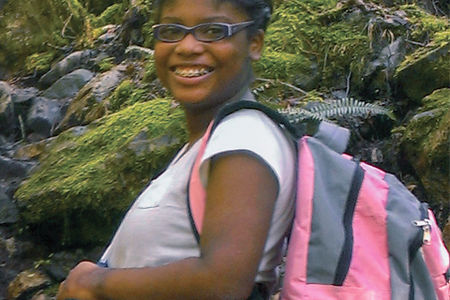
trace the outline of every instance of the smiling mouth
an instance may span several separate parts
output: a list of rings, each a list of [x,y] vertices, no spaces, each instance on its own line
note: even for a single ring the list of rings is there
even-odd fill
[[[179,66],[171,68],[173,69],[171,70],[178,76],[186,78],[193,78],[203,76],[213,71],[213,67],[196,66],[186,67]]]

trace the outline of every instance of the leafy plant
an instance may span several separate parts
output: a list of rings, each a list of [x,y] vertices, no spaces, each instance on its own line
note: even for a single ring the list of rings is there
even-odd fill
[[[294,108],[280,109],[279,112],[286,116],[291,123],[298,123],[304,120],[310,119],[318,121],[328,121],[337,117],[354,116],[364,117],[372,115],[385,115],[392,119],[395,119],[391,111],[381,106],[375,104],[367,103],[351,98],[342,98],[344,99],[335,100],[328,102],[323,102],[313,106],[310,108]]]

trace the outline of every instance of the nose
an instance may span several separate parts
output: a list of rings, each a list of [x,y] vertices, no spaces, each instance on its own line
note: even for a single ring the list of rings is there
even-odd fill
[[[182,40],[178,42],[175,51],[178,55],[188,56],[201,54],[204,50],[204,46],[203,42],[198,41],[191,33],[188,33]]]

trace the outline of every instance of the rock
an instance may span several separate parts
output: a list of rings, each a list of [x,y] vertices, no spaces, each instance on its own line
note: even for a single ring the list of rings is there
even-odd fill
[[[14,121],[14,104],[12,101],[11,92],[12,94],[12,87],[8,83],[0,81],[0,130],[4,130],[6,131],[10,129],[11,125]]]
[[[71,98],[75,96],[83,86],[87,83],[93,78],[94,74],[88,70],[84,69],[78,69],[64,76],[58,80],[48,89],[41,96],[50,99],[56,99]]]
[[[125,77],[124,70],[125,72],[126,67],[120,64],[111,70],[97,76],[81,89],[77,96],[70,104],[64,117],[55,132],[59,133],[71,127],[79,125],[85,125],[101,117],[105,114],[105,107],[102,101],[108,97],[111,93],[120,83]]]
[[[19,160],[30,160],[39,157],[49,146],[55,139],[55,137],[54,137],[44,140],[33,143],[27,144],[21,146],[14,151],[13,158]]]
[[[29,102],[35,97],[36,97],[39,91],[38,89],[33,87],[28,87],[30,88],[20,89],[14,89],[11,94],[12,98],[12,101],[16,104],[21,104]]]
[[[61,120],[61,109],[62,103],[57,100],[53,100],[40,97],[34,99],[33,104],[28,114],[27,121],[26,120],[27,129],[42,136],[44,139],[50,136],[52,132],[52,129],[56,127],[57,123]]]
[[[403,136],[401,140],[401,149],[405,157],[419,178],[427,194],[427,198],[430,203],[431,207],[443,209],[443,211],[448,213],[450,204],[448,200],[449,184],[449,173],[450,159],[448,149],[450,121],[450,89],[446,88],[435,91],[421,101],[425,104],[412,119],[407,123],[406,127],[403,131]],[[441,224],[445,220],[439,220]]]
[[[42,291],[40,291],[34,295],[31,299],[32,300],[50,300],[55,299],[53,298],[48,295],[44,294],[44,292]]]
[[[86,258],[84,253],[80,251],[73,253],[64,251],[56,253],[50,258],[49,262],[43,265],[43,269],[47,275],[55,281],[60,282],[64,280],[67,276],[70,270],[79,262]]]
[[[39,91],[37,88],[31,87],[29,88],[22,89],[18,88],[13,88],[11,95],[12,100],[14,105],[14,108],[15,118],[21,116],[22,120],[24,120],[30,108],[33,103],[33,99],[37,96]]]
[[[0,156],[0,179],[23,178],[27,176],[30,171],[30,170],[34,165],[33,163],[17,161],[3,156]]]
[[[88,126],[88,130],[67,130],[60,134],[45,153],[40,156],[41,165],[19,188],[13,197],[18,203],[21,219],[30,229],[30,234],[54,246],[76,247],[102,245],[108,241],[123,213],[139,191],[147,184],[149,179],[161,169],[185,141],[184,120],[181,109],[172,109],[169,100],[156,99],[148,102],[139,103],[113,114],[107,116]]]
[[[154,53],[154,51],[150,49],[143,47],[133,45],[128,47],[127,47],[125,51],[125,56],[130,59],[140,59],[149,58],[153,57]]]
[[[109,43],[117,38],[120,31],[121,25],[114,25],[110,24],[103,27],[101,31],[106,32],[97,38],[99,39],[96,40],[96,44],[105,44]]]
[[[402,61],[405,56],[406,51],[404,47],[404,38],[400,37],[390,44],[383,49],[382,50],[377,58],[370,63],[367,69],[365,76],[369,76],[377,70],[387,70],[391,74],[395,69]]]
[[[18,220],[18,210],[15,204],[11,198],[7,196],[4,192],[0,191],[0,225],[9,224],[13,224],[17,222]]]
[[[406,96],[418,104],[421,99],[435,90],[441,88],[448,87],[449,81],[450,59],[449,48],[450,50],[450,44],[448,43],[443,46],[430,50],[425,47],[418,50],[407,58],[397,69],[394,77],[397,83],[399,90],[403,92]]]
[[[85,50],[81,51],[78,51],[71,54],[58,63],[49,71],[40,78],[39,83],[42,87],[47,87],[51,85],[63,76],[77,69],[82,66],[87,64],[90,59],[95,56],[96,52],[93,50]]]
[[[21,272],[9,285],[8,288],[8,299],[15,300],[27,299],[27,297],[31,295],[38,290],[47,286],[51,283],[50,279],[39,271],[32,269]]]

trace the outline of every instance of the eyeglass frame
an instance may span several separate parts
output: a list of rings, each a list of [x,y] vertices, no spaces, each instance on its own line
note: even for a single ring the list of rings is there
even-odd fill
[[[227,23],[215,22],[207,23],[203,23],[190,27],[179,24],[172,23],[162,24],[157,24],[152,26],[154,36],[156,40],[168,43],[175,43],[180,41],[184,39],[188,34],[192,34],[197,41],[208,43],[218,41],[230,37],[240,31],[254,24],[256,22],[252,20],[249,21],[231,24]],[[201,40],[196,37],[195,30],[200,27],[206,25],[219,25],[227,28],[227,30],[224,35],[224,36],[216,39],[210,40]],[[166,26],[172,26],[180,28],[184,31],[184,35],[178,40],[169,40],[161,39],[159,35],[159,29]]]

